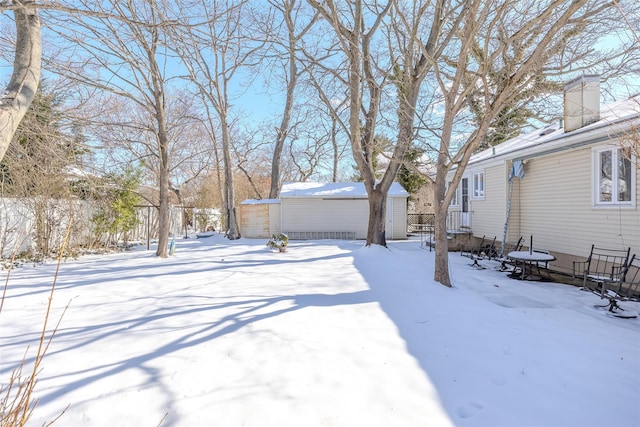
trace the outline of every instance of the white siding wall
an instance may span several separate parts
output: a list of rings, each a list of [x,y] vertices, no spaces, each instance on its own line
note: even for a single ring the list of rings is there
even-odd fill
[[[523,236],[521,229],[522,229],[520,218],[521,218],[521,205],[520,196],[522,185],[522,180],[518,178],[514,178],[512,183],[511,206],[510,215],[508,221],[507,242],[513,243],[517,242],[519,238]],[[507,182],[506,204],[508,207],[509,189],[509,183]],[[506,210],[505,212],[505,220],[506,218]],[[507,175],[507,179],[508,181],[508,173]]]
[[[522,233],[526,234],[525,239],[533,233],[535,246],[566,254],[579,256],[587,254],[592,244],[614,248],[622,248],[631,247],[633,253],[640,254],[640,212],[637,206],[633,208],[601,208],[592,206],[592,146],[576,150],[564,152],[533,159],[526,163],[526,175],[521,184],[521,212],[520,217]],[[636,183],[636,194],[640,188],[640,181]]]
[[[281,232],[281,207],[280,203],[273,203],[268,205],[269,207],[269,226],[270,234],[268,235],[276,234]]]
[[[368,199],[331,199],[309,198],[281,198],[282,231],[286,232],[343,231],[356,232],[356,239],[365,239],[368,225]]]
[[[507,181],[506,166],[503,162],[498,165],[484,168],[485,195],[484,199],[475,199],[471,198],[472,226],[473,234],[477,236],[481,236],[485,235],[490,238],[497,237],[497,240],[502,240],[504,225],[506,217],[506,196],[508,192]],[[473,173],[482,170],[470,170],[469,181],[471,187],[473,182]],[[473,188],[470,188],[470,194],[473,195]]]
[[[387,210],[387,218],[386,237],[392,239],[407,239],[407,200],[403,197],[389,197],[389,206]]]

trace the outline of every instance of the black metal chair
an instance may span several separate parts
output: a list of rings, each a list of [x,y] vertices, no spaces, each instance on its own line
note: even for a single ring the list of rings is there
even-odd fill
[[[483,236],[480,243],[476,245],[470,245],[466,246],[461,249],[461,255],[471,258],[474,262],[470,265],[479,269],[483,269],[487,268],[478,263],[479,260],[488,259],[490,260],[498,257],[498,253],[495,247],[496,237],[489,243],[488,239],[484,236]]]
[[[517,251],[521,251],[523,247],[524,243],[524,238],[520,237],[516,243],[504,243],[504,249],[500,257],[496,259],[501,262],[500,271],[512,271],[515,266],[513,260],[509,259],[507,255],[511,252]]]
[[[583,289],[590,291],[604,298],[608,290],[619,288],[626,279],[626,275],[629,268],[634,257],[630,259],[630,248],[622,250],[597,247],[593,244],[588,258],[584,261],[573,261],[573,276],[578,277],[582,276],[583,282]],[[616,305],[614,297],[607,306],[612,312]]]
[[[609,303],[598,307],[607,308],[609,312],[618,317],[630,318],[637,317],[638,313],[634,311],[626,310],[619,305],[617,301],[629,301],[640,302],[640,260],[634,253],[631,257],[628,263],[623,269],[623,277],[621,281],[603,281],[600,293],[601,299],[608,299]]]

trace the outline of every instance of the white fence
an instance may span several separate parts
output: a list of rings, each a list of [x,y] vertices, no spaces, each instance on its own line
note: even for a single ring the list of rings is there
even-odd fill
[[[71,226],[68,246],[72,248],[89,248],[105,244],[105,236],[96,236],[95,227],[91,220],[97,209],[91,202],[78,200],[47,200],[43,198],[18,199],[12,198],[0,198],[0,254],[2,258],[10,258],[14,253],[20,255],[31,254],[50,255],[42,252],[57,252],[62,246],[67,229]],[[220,228],[220,212],[216,209],[200,209],[171,206],[170,211],[170,234],[177,237],[197,231],[204,231],[210,227]],[[122,235],[115,237],[118,242],[137,242],[149,244],[158,238],[158,208],[151,206],[141,206],[137,208],[138,224],[134,229]]]

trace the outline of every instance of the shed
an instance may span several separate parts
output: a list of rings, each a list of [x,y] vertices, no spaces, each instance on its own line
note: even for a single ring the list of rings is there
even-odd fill
[[[287,234],[290,239],[366,239],[369,216],[368,197],[363,182],[331,183],[299,182],[284,183],[278,200],[245,200],[240,207],[240,224],[242,235],[246,237],[263,238],[281,231]],[[398,183],[393,183],[388,193],[386,224],[386,239],[407,239],[407,204],[408,192]]]
[[[366,239],[369,216],[369,202],[364,183],[360,182],[332,183],[319,183],[307,182],[293,183],[284,183],[280,194],[281,208],[281,229],[292,239],[316,239],[333,238]],[[391,239],[406,239],[406,217],[408,192],[398,183],[393,183],[388,193],[387,203],[386,238]]]

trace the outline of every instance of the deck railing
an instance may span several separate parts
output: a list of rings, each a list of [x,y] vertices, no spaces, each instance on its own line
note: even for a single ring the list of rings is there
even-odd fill
[[[407,229],[408,233],[417,233],[431,231],[433,230],[435,222],[435,214],[431,213],[409,213],[407,216]],[[471,231],[471,213],[466,213],[454,211],[447,214],[447,230],[450,232],[456,232]]]

